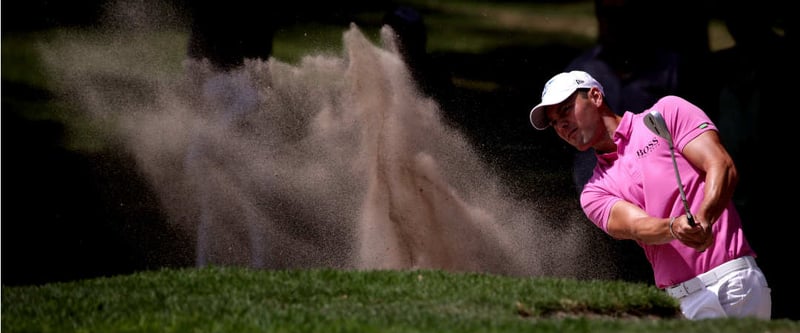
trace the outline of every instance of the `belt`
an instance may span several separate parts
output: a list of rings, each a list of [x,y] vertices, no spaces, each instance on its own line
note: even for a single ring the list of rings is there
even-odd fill
[[[751,256],[744,256],[739,258],[728,261],[710,270],[682,283],[665,288],[665,291],[674,298],[679,299],[689,295],[710,285],[715,283],[721,278],[729,273],[750,267],[757,267],[754,258]]]

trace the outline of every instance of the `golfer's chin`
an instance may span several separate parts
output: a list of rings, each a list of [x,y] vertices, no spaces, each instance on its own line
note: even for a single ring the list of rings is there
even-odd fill
[[[576,140],[577,141],[572,141],[569,143],[579,151],[583,152],[588,150],[593,147],[588,143]]]

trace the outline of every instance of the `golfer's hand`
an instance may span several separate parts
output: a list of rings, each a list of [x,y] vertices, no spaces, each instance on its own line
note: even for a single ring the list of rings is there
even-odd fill
[[[673,226],[673,230],[680,241],[684,244],[700,252],[704,251],[714,242],[714,237],[711,226],[708,222],[698,220],[696,216],[695,217],[696,225],[693,227],[688,224],[687,216],[683,215],[676,218]]]

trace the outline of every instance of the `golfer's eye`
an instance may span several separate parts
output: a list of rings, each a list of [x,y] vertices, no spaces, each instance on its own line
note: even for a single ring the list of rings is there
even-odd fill
[[[563,117],[556,115],[554,118],[550,119],[549,125],[553,127],[556,127],[561,119],[563,119]]]
[[[556,127],[556,126],[562,119],[566,118],[569,113],[573,108],[573,104],[571,103],[569,104],[564,106],[556,110],[556,111],[553,118],[549,121],[550,126]]]

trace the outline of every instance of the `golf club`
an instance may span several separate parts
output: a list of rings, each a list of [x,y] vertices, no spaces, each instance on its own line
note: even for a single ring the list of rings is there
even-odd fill
[[[652,132],[666,140],[669,146],[672,161],[680,194],[686,213],[689,225],[693,227],[695,226],[695,222],[690,210],[685,194],[679,172],[676,160],[675,158],[674,147],[671,135],[668,130],[666,123],[662,115],[657,110],[653,110],[646,114],[644,120],[643,120],[645,124]]]

